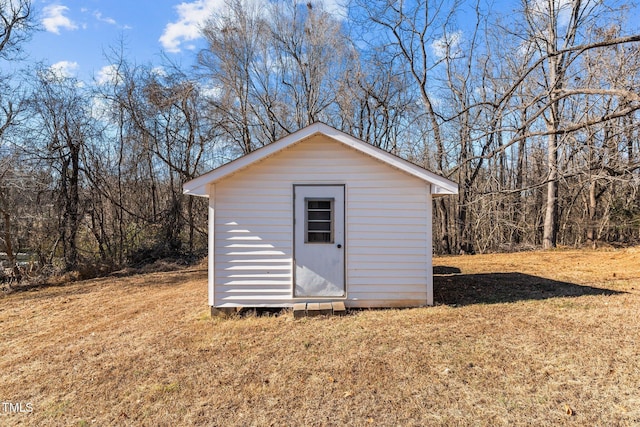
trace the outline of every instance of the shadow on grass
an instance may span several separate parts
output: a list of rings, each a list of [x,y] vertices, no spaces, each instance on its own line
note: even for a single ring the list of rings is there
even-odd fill
[[[137,271],[133,269],[120,271],[110,275],[82,280],[74,280],[51,282],[45,280],[19,283],[0,283],[0,296],[21,293],[32,295],[32,297],[41,293],[40,291],[51,290],[43,296],[48,298],[58,294],[83,294],[93,291],[97,286],[104,285],[117,284],[124,287],[128,286],[133,288],[146,287],[154,288],[180,285],[190,280],[201,280],[206,281],[207,268],[193,267],[182,267],[177,269],[163,271],[145,272]]]
[[[541,300],[559,297],[576,297],[588,295],[610,295],[624,293],[622,292],[558,281],[516,272],[510,273],[460,274],[460,270],[454,267],[439,267],[434,267],[434,295],[436,304],[456,305],[485,304],[513,302],[527,300]]]
[[[455,274],[462,273],[460,269],[456,267],[444,266],[433,266],[433,274],[436,275],[442,275]]]
[[[56,283],[34,283],[14,285],[12,288],[2,288],[1,291],[6,296],[14,294],[20,294],[22,300],[35,300],[46,299],[61,296],[67,296],[84,294],[89,293],[95,290],[95,286],[82,285],[83,282],[75,281],[74,282]]]

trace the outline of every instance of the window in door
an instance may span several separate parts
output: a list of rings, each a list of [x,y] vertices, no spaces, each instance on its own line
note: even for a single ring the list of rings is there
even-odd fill
[[[305,198],[305,243],[334,243],[333,229],[334,217],[334,198]]]

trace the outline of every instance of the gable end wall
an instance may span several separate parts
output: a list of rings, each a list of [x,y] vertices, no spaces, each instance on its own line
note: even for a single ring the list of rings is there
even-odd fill
[[[289,306],[300,301],[292,298],[293,245],[293,184],[346,184],[345,200],[346,206],[345,242],[347,297],[345,305],[353,307],[399,307],[423,305],[432,302],[432,296],[426,295],[431,279],[431,198],[429,184],[323,136],[314,136],[215,184],[215,197],[213,269],[210,303],[217,307],[239,307]]]

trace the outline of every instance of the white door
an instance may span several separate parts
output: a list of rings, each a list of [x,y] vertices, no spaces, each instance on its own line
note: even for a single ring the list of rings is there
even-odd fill
[[[345,287],[344,224],[345,216],[344,185],[294,185],[294,259],[295,266],[294,287],[294,297],[345,297]]]

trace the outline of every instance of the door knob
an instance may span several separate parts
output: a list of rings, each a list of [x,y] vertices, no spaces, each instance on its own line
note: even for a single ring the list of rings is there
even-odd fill
[[[340,248],[338,249],[342,248],[342,245],[341,244],[337,244],[337,248]]]

